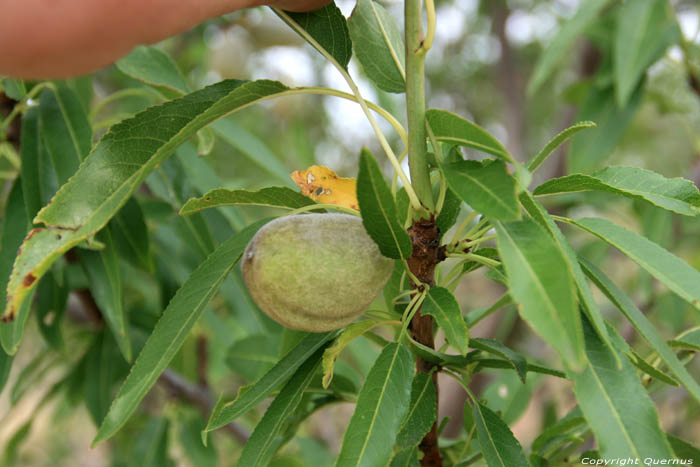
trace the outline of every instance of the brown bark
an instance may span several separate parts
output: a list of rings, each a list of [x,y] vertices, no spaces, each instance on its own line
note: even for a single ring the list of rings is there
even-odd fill
[[[412,255],[407,261],[410,270],[421,282],[432,286],[434,282],[434,271],[437,264],[445,259],[444,247],[440,247],[439,237],[440,233],[433,218],[417,220],[408,231],[413,243]],[[425,467],[442,467],[442,459],[438,444],[437,419],[431,429],[421,442],[419,448],[423,454],[421,465]],[[420,343],[434,349],[433,316],[423,315],[418,310],[411,321],[411,330],[413,339]],[[429,373],[435,364],[416,357],[416,371]],[[433,372],[432,379],[437,394],[438,389],[437,372]]]

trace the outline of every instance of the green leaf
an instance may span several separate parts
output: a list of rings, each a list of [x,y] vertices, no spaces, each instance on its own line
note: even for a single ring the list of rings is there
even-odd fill
[[[648,272],[697,309],[700,310],[700,272],[658,245],[639,235],[604,219],[590,218],[584,218],[571,223],[584,229],[597,236],[616,248],[636,262]]]
[[[271,369],[278,360],[280,343],[278,336],[266,334],[255,334],[236,341],[228,350],[226,354],[226,362],[229,368],[249,381],[254,381]]]
[[[57,258],[70,249],[99,231],[119,209],[154,168],[165,161],[177,146],[187,140],[198,130],[217,118],[274,95],[281,95],[289,89],[277,82],[269,81],[247,82],[228,80],[146,110],[114,126],[102,138],[74,176],[58,192],[51,202],[38,213],[35,222],[42,222],[53,229],[33,229],[25,240],[8,288],[9,299],[3,316],[8,319],[15,314],[36,282]]]
[[[126,363],[118,357],[120,351],[108,333],[104,331],[97,335],[85,356],[85,373],[90,376],[85,378],[83,391],[86,406],[96,426],[100,424],[109,410],[111,399],[113,395],[113,386],[121,371],[125,371],[120,366],[126,367]]]
[[[301,401],[304,392],[311,382],[320,364],[324,349],[320,348],[305,361],[288,381],[266,411],[245,445],[237,464],[242,467],[267,466],[279,446],[277,436],[283,428],[284,424],[294,412]]]
[[[669,341],[669,346],[676,348],[682,348],[695,351],[700,353],[700,327],[697,327],[686,330],[675,338]]]
[[[407,348],[403,344],[391,343],[384,348],[371,369],[359,394],[356,408],[343,437],[343,441],[336,463],[338,467],[369,465],[386,465],[390,460],[394,443],[402,421],[408,410],[413,373],[413,360]]]
[[[565,256],[549,234],[538,224],[530,219],[517,222],[495,224],[498,237],[498,245],[507,275],[510,294],[520,305],[520,314],[548,344],[552,346],[569,366],[580,369],[584,362],[582,333],[575,288]]]
[[[569,377],[575,382],[574,391],[582,411],[595,435],[602,456],[607,459],[622,458],[638,459],[641,465],[644,458],[667,459],[674,457],[660,427],[658,415],[655,406],[637,376],[634,368],[628,360],[621,359],[622,367],[618,367],[613,351],[603,344],[586,322],[584,328],[587,355],[590,362],[582,373],[569,372]]]
[[[546,229],[552,237],[556,245],[566,259],[567,265],[578,290],[579,302],[584,312],[599,336],[608,347],[612,348],[612,346],[602,314],[594,298],[589,284],[581,268],[576,254],[566,238],[548,213],[540,203],[536,201],[529,192],[525,191],[520,195],[520,201],[530,216]]]
[[[10,98],[17,101],[22,100],[26,96],[27,92],[26,85],[24,81],[18,79],[6,78],[0,79],[2,86],[2,91]]]
[[[265,172],[273,176],[280,182],[292,185],[292,182],[288,171],[265,143],[227,117],[212,124],[212,128],[216,135],[237,150],[252,163]]]
[[[673,351],[645,315],[624,292],[617,287],[611,280],[594,265],[582,257],[581,264],[585,273],[608,298],[623,314],[639,333],[647,341],[676,377],[696,400],[700,402],[700,386],[692,377]]]
[[[654,205],[683,215],[692,216],[700,214],[700,193],[692,181],[680,177],[669,179],[649,170],[633,167],[612,166],[605,168],[590,175],[576,174],[549,180],[535,189],[534,195],[543,195],[585,191],[600,191],[618,194],[631,198],[644,200]]]
[[[667,48],[682,38],[680,30],[671,8],[666,0],[636,0],[623,3],[617,12],[617,23],[615,31],[613,54],[613,67],[616,90],[616,102],[619,107],[623,107],[649,67],[662,56]]]
[[[405,92],[405,48],[402,36],[394,19],[383,6],[373,0],[358,0],[356,5],[348,22],[349,33],[353,43],[355,54],[362,65],[367,75],[380,89],[390,92],[401,93]]]
[[[1,394],[8,380],[14,357],[14,356],[7,354],[4,349],[0,349],[0,394]]]
[[[352,44],[346,20],[341,11],[333,2],[326,6],[311,12],[304,13],[284,12],[274,8],[276,14],[316,49],[320,52],[325,50],[343,69],[347,70],[347,66],[352,55]]]
[[[166,97],[172,97],[180,96],[189,92],[190,90],[182,74],[174,62],[166,53],[152,46],[137,46],[125,57],[117,61],[115,64],[118,69],[127,75],[153,87],[160,90],[166,90]]]
[[[572,139],[570,146],[569,159],[569,172],[589,173],[597,169],[610,154],[623,136],[641,103],[642,92],[639,87],[624,107],[618,108],[615,102],[612,88],[600,89],[592,85],[580,107],[576,117],[577,120],[590,120],[597,123],[597,127],[589,130],[584,134]]]
[[[449,187],[446,192],[445,198],[442,209],[436,218],[436,225],[439,230],[441,238],[455,224],[460,212],[462,204],[462,201]]]
[[[580,131],[597,126],[594,122],[588,121],[583,121],[575,124],[557,134],[552,140],[548,142],[542,150],[530,160],[526,167],[531,171],[535,170],[559,147]]]
[[[519,442],[514,436],[508,426],[498,415],[482,404],[476,402],[473,406],[473,416],[476,424],[476,428],[479,444],[485,460],[489,467],[506,467],[529,466]]]
[[[675,454],[677,459],[692,460],[696,464],[700,463],[700,449],[686,441],[671,434],[666,434],[667,438]],[[689,465],[689,462],[685,463]]]
[[[550,42],[538,60],[533,73],[528,84],[527,93],[532,95],[540,88],[559,65],[562,60],[564,60],[576,41],[593,22],[597,19],[598,15],[612,0],[588,0],[581,3],[579,9],[576,14],[563,25],[562,25],[554,39]]]
[[[445,110],[431,109],[426,111],[426,120],[438,141],[446,141],[452,144],[469,147],[494,155],[507,162],[515,163],[513,157],[499,141],[485,130],[476,124],[467,120],[456,114]]]
[[[63,337],[61,331],[62,320],[66,309],[69,292],[68,287],[59,285],[54,276],[50,274],[42,278],[37,290],[37,307],[35,316],[41,333],[45,340],[53,349],[63,351],[64,347]]]
[[[163,417],[151,418],[147,423],[144,429],[137,434],[133,446],[130,450],[129,459],[138,459],[138,462],[153,467],[170,467],[174,465],[168,454],[168,450],[169,420]]]
[[[441,287],[430,287],[428,293],[421,309],[421,314],[433,316],[437,322],[438,326],[443,330],[448,341],[451,345],[463,355],[467,355],[469,344],[469,330],[462,316],[460,307],[456,299],[448,289]]]
[[[141,207],[138,201],[132,196],[109,222],[109,226],[111,235],[120,257],[130,262],[135,266],[150,272],[153,270],[153,262],[150,250],[150,242],[148,230]]]
[[[420,463],[418,459],[418,448],[417,446],[413,448],[401,451],[395,454],[391,461],[390,467],[420,467]]]
[[[178,407],[177,415],[178,433],[179,442],[186,456],[194,467],[217,467],[219,464],[218,453],[214,446],[204,446],[201,441],[200,434],[203,427],[203,422],[199,413],[185,407]]]
[[[511,370],[514,369],[511,361],[507,360],[479,357],[478,356],[471,359],[473,362],[477,363],[473,370],[474,374],[484,369],[507,369]],[[554,376],[559,378],[566,379],[566,375],[560,371],[551,368],[536,364],[528,363],[527,366],[527,371],[530,372]]]
[[[348,325],[342,333],[334,342],[332,346],[328,347],[324,353],[322,361],[322,374],[323,372],[322,384],[324,388],[328,388],[333,378],[334,366],[337,359],[342,351],[355,339],[376,326],[385,323],[371,320],[366,320]]]
[[[411,256],[412,250],[412,244],[409,235],[398,222],[395,202],[390,189],[374,157],[367,149],[363,148],[360,156],[359,171],[357,181],[357,196],[365,228],[377,245],[384,256],[396,259],[405,259]]]
[[[250,205],[275,207],[293,210],[306,206],[316,204],[313,200],[292,189],[285,187],[267,187],[257,191],[245,190],[244,189],[232,190],[221,188],[210,191],[200,198],[193,198],[187,201],[180,211],[179,215],[188,215],[202,210],[221,206],[240,205]]]
[[[55,89],[47,88],[41,93],[39,110],[40,114],[40,132],[52,161],[59,183],[63,184],[76,172],[81,162],[88,154],[92,145],[92,130],[86,114],[76,94],[67,86],[63,84],[57,84]]]
[[[537,452],[543,455],[552,442],[558,440],[561,436],[569,433],[574,430],[586,425],[586,421],[581,412],[578,406],[560,420],[548,427],[539,434],[532,444],[532,452]]]
[[[459,161],[459,162],[442,165],[442,171],[450,188],[463,200],[475,210],[495,220],[512,221],[520,218],[520,207],[517,200],[517,182],[508,172],[505,163],[501,161],[493,161],[487,164],[469,160]]]
[[[2,234],[0,242],[0,291],[7,290],[8,279],[23,239],[28,229],[28,221],[23,198],[22,181],[18,178],[12,186],[6,202]],[[11,355],[15,354],[18,348],[31,305],[30,300],[22,307],[17,319],[13,322],[6,322],[0,323],[0,341],[5,352]],[[5,304],[7,293],[0,293],[0,305]]]
[[[109,229],[104,229],[95,236],[96,240],[104,244],[104,248],[98,251],[92,251],[83,249],[77,250],[82,265],[90,284],[90,290],[126,361],[131,362],[132,358],[132,351],[128,327],[128,320],[122,302],[122,283],[119,262]]]
[[[414,377],[411,390],[411,398],[408,412],[401,425],[396,441],[398,448],[402,450],[409,450],[417,445],[430,430],[434,423],[437,417],[437,394],[430,374],[422,372],[418,372]]]
[[[241,256],[247,244],[260,227],[269,220],[262,220],[251,225],[224,242],[194,271],[169,303],[136,360],[127,379],[114,400],[94,440],[93,445],[108,439],[120,429],[137,408],[140,402],[167,366],[181,346],[186,336],[218,290],[221,284]]]
[[[212,431],[225,425],[252,409],[283,382],[289,378],[315,351],[328,341],[336,336],[338,332],[327,332],[325,333],[307,333],[299,343],[293,348],[264,375],[254,383],[240,389],[238,395],[234,400],[217,405],[212,414],[204,432]]]
[[[470,347],[496,355],[510,362],[513,368],[517,373],[522,383],[526,383],[527,359],[519,353],[507,347],[501,343],[493,339],[474,338],[470,340]]]
[[[42,135],[40,129],[40,111],[38,106],[30,106],[22,116],[20,149],[21,153],[21,174],[23,195],[28,219],[33,219],[36,214],[44,204],[45,194],[43,192],[45,188],[43,181],[41,153],[42,149]]]

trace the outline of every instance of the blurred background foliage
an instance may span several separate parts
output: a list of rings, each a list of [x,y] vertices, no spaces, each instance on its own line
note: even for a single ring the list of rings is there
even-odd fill
[[[606,164],[634,165],[656,171],[667,177],[683,176],[700,185],[700,20],[696,0],[672,0],[668,20],[678,24],[683,39],[659,51],[623,106],[614,85],[612,59],[618,1],[609,4],[574,36],[535,90],[532,85],[539,59],[556,45],[588,0],[437,0],[437,36],[427,61],[429,107],[448,109],[470,118],[498,137],[521,162],[527,160],[558,132],[579,120],[596,120],[599,128],[582,134],[548,160],[534,182],[575,172],[590,172]],[[240,419],[240,430],[218,430],[207,448],[198,441],[212,402],[222,391],[229,394],[262,374],[297,337],[259,313],[243,288],[239,273],[232,274],[164,376],[114,442],[88,448],[96,427],[129,367],[103,322],[89,310],[96,305],[80,291],[90,282],[80,263],[66,257],[41,284],[40,299],[50,303],[32,318],[0,401],[2,466],[80,466],[232,465],[241,450],[240,440],[261,416],[261,407]],[[293,186],[288,173],[317,163],[328,166],[343,176],[355,177],[359,150],[363,145],[380,154],[373,132],[356,103],[325,96],[293,96],[265,102],[222,120],[155,171],[134,198],[146,220],[151,243],[142,258],[129,255],[126,247],[120,249],[124,304],[130,316],[136,351],[175,291],[218,242],[265,213],[260,207],[222,208],[183,218],[176,213],[185,200],[219,186],[251,189],[271,185]],[[193,90],[223,79],[277,79],[288,85],[324,85],[346,90],[342,77],[266,8],[234,12],[156,45],[173,57]],[[489,371],[475,375],[471,385],[509,424],[526,449],[541,430],[575,406],[569,382],[546,376],[532,377],[522,386],[512,372]],[[673,215],[650,206],[598,193],[582,193],[544,199],[550,210],[574,217],[591,214],[607,217],[658,242],[695,267],[700,268],[700,222],[698,218]],[[689,306],[611,248],[578,232],[567,232],[580,251],[607,272],[632,297],[668,340],[700,322]],[[92,75],[67,82],[85,108],[97,137],[112,124],[164,98],[113,66]],[[348,404],[336,404],[315,413],[272,464],[280,466],[331,465],[353,407]],[[507,307],[473,328],[472,337],[493,337],[540,361],[556,365],[556,357]],[[653,392],[664,430],[691,441],[700,442],[700,409],[682,389],[656,382]],[[365,374],[380,349],[358,338],[338,362],[336,379],[350,389],[359,385],[357,373]],[[505,290],[476,271],[456,290],[464,312],[489,305]],[[449,417],[442,429],[446,440],[463,437],[462,410],[465,395],[451,380],[441,380],[441,418]],[[374,88],[354,61],[350,67],[365,97],[384,106],[405,122],[402,97]],[[597,294],[606,315],[642,355],[649,351],[630,325]],[[0,159],[4,204],[18,166],[7,146],[13,143],[10,135]],[[402,18],[402,1],[381,1],[396,18]],[[355,2],[338,0],[337,5],[349,17]],[[214,146],[205,158],[195,154],[210,142],[214,134]],[[691,374],[700,375],[697,358],[690,366]]]

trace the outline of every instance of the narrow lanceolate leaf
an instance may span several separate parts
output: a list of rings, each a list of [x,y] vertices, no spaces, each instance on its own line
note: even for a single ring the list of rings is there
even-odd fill
[[[637,234],[604,219],[592,218],[583,218],[572,223],[590,232],[618,249],[637,263],[653,276],[700,311],[700,272],[689,265],[657,244]]]
[[[575,287],[564,255],[549,234],[534,221],[528,219],[517,222],[495,224],[498,236],[498,245],[505,268],[510,292],[514,299],[521,305],[519,310],[521,315],[549,345],[553,347],[570,367],[581,368],[585,358],[583,352],[583,339]]]
[[[517,182],[508,172],[505,163],[501,161],[495,161],[485,164],[475,161],[465,160],[459,162],[442,165],[442,171],[445,176],[449,186],[457,195],[475,210],[482,213],[488,217],[496,220],[509,221],[520,219],[520,207],[517,200]]]
[[[12,99],[19,101],[25,97],[27,93],[26,83],[21,80],[9,78],[0,78],[0,84],[5,94]]]
[[[536,64],[534,72],[528,84],[527,92],[531,95],[535,93],[545,82],[556,68],[559,63],[565,58],[577,39],[581,36],[588,26],[592,24],[596,19],[599,12],[609,4],[613,0],[588,0],[581,3],[578,12],[560,28],[557,34],[546,48]]]
[[[336,331],[324,333],[309,333],[274,366],[264,375],[254,383],[241,389],[235,399],[226,403],[218,404],[211,416],[205,431],[211,431],[227,424],[250,410],[293,374],[300,366],[324,344],[337,335]]]
[[[191,91],[184,78],[174,62],[166,53],[152,46],[136,46],[127,56],[116,62],[116,65],[118,69],[129,76],[158,89],[166,89],[169,97],[182,95]]]
[[[581,268],[576,254],[568,241],[544,207],[527,191],[523,191],[520,196],[521,203],[530,216],[546,229],[552,237],[559,250],[563,253],[577,289],[581,307],[598,335],[607,346],[612,348],[612,346],[602,314],[594,298],[589,284]]]
[[[439,327],[443,330],[449,343],[463,355],[467,355],[469,344],[469,330],[462,316],[460,307],[456,299],[448,289],[441,287],[431,287],[428,293],[421,309],[422,314],[433,316],[437,322]]]
[[[52,229],[34,228],[26,238],[10,279],[8,291],[9,299],[3,316],[7,319],[12,318],[36,283],[54,261],[64,253],[100,230],[119,209],[153,169],[167,159],[178,145],[189,139],[197,131],[215,119],[269,97],[282,94],[289,89],[277,82],[269,81],[247,82],[228,80],[146,110],[112,127],[96,146],[73,177],[58,192],[49,204],[41,210],[35,219],[35,223],[43,223]]]
[[[618,194],[631,198],[644,200],[654,205],[683,215],[694,216],[700,214],[700,193],[692,181],[682,178],[673,178],[669,179],[649,170],[633,167],[612,166],[605,168],[590,175],[576,174],[549,180],[535,189],[534,195],[545,195],[572,192],[587,191],[600,191]]]
[[[624,3],[618,8],[613,50],[613,72],[616,89],[616,101],[619,106],[623,107],[650,65],[663,55],[667,48],[682,38],[678,24],[666,0],[638,0]]]
[[[79,258],[90,284],[90,290],[101,313],[105,319],[124,357],[130,363],[132,359],[132,351],[128,327],[128,322],[122,302],[122,283],[119,263],[115,247],[109,229],[104,229],[95,236],[96,240],[104,244],[104,248],[98,251],[93,251],[82,249],[78,251]]]
[[[5,292],[15,258],[28,228],[28,221],[23,199],[22,180],[18,177],[11,189],[6,202],[2,232],[0,240],[0,305],[4,305],[7,297]],[[17,350],[29,310],[30,304],[22,307],[19,319],[9,323],[5,322],[0,323],[0,339],[3,348],[6,353],[13,355]]]
[[[625,133],[637,111],[642,101],[641,87],[637,88],[625,106],[621,108],[617,106],[613,95],[614,91],[612,87],[602,89],[592,85],[583,101],[576,116],[577,120],[588,120],[596,122],[597,126],[571,140],[569,155],[570,165],[570,172],[589,173],[599,168],[602,162],[609,156]]]
[[[14,356],[7,354],[4,349],[0,349],[0,394],[1,394],[8,380],[14,357]]]
[[[28,219],[33,219],[36,214],[44,204],[44,200],[42,196],[42,178],[41,156],[42,144],[40,126],[39,106],[33,106],[28,108],[22,117],[21,130],[21,175],[23,196]]]
[[[576,123],[576,124],[562,131],[546,144],[544,148],[528,162],[527,167],[528,170],[533,171],[539,167],[556,149],[580,131],[596,126],[595,122],[587,121]]]
[[[390,258],[399,259],[411,257],[412,247],[411,239],[398,221],[395,202],[390,189],[380,170],[378,165],[373,156],[367,149],[363,149],[360,158],[357,182],[357,196],[365,228],[368,233],[377,244],[382,254]]]
[[[691,350],[698,352],[700,352],[700,327],[696,327],[687,330],[682,333],[675,338],[669,341],[669,345],[674,348],[677,348]]]
[[[431,109],[426,112],[426,120],[438,141],[446,141],[452,144],[469,147],[494,155],[508,162],[514,162],[513,157],[499,141],[485,130],[476,124],[467,120],[456,114],[448,111],[435,109]]]
[[[410,449],[416,446],[430,430],[436,419],[437,413],[436,391],[431,377],[428,373],[418,372],[414,377],[411,390],[411,397],[409,410],[401,425],[399,433],[396,440],[396,444],[399,449],[404,450]]]
[[[470,347],[490,353],[501,357],[510,362],[512,366],[516,371],[522,383],[526,383],[526,375],[528,368],[528,364],[526,358],[519,353],[507,347],[501,343],[493,339],[474,338],[470,340]]]
[[[696,400],[700,401],[700,384],[692,377],[673,351],[666,342],[658,333],[654,326],[628,296],[621,290],[603,273],[594,265],[581,257],[581,264],[585,272],[596,285],[625,316],[640,334],[651,346],[668,367],[678,380],[690,393]]]
[[[582,373],[569,372],[569,376],[575,382],[574,391],[582,411],[595,435],[601,454],[605,459],[626,458],[638,459],[641,466],[644,458],[665,459],[673,457],[671,450],[660,427],[658,414],[654,405],[638,377],[632,364],[626,359],[621,359],[622,365],[619,369],[611,350],[603,344],[587,323],[584,327],[588,364]]]
[[[678,459],[692,460],[696,464],[700,464],[700,449],[687,441],[670,434],[667,434],[667,438],[675,454]],[[686,464],[690,464],[687,461]]]
[[[322,370],[323,374],[322,381],[323,388],[328,388],[333,378],[334,366],[337,359],[342,351],[356,338],[378,325],[386,323],[371,320],[367,320],[351,324],[345,328],[341,335],[337,338],[331,346],[325,350],[322,360]]]
[[[377,86],[385,91],[399,93],[405,92],[405,49],[402,37],[393,17],[378,3],[373,0],[359,0],[348,22],[349,33],[353,43],[355,54],[362,65],[367,75]]]
[[[251,163],[255,165],[264,172],[274,177],[277,183],[283,183],[291,184],[291,180],[289,175],[289,171],[270,148],[260,139],[245,129],[229,118],[224,118],[213,123],[211,126],[217,137],[233,147]],[[222,185],[220,182],[213,186],[200,191],[206,191]]]
[[[187,201],[180,211],[179,215],[188,215],[205,209],[222,206],[239,205],[252,205],[274,207],[288,209],[296,209],[316,203],[308,197],[303,195],[299,192],[286,187],[267,187],[257,191],[245,190],[241,189],[235,190],[230,190],[221,188],[210,191],[200,198],[193,198]]]
[[[113,402],[94,440],[93,445],[108,439],[123,426],[172,359],[181,346],[185,338],[218,290],[225,278],[238,261],[250,239],[267,220],[263,220],[251,225],[233,236],[222,244],[194,271],[172,299],[137,358],[128,377]]]
[[[64,183],[77,171],[78,167],[90,150],[92,143],[92,130],[86,114],[77,96],[68,86],[59,83],[55,89],[45,89],[41,94],[39,107],[40,111],[40,130],[59,182]]]
[[[116,247],[121,257],[135,265],[147,271],[151,271],[153,266],[150,250],[150,243],[148,229],[146,225],[143,212],[139,203],[133,196],[122,207],[112,219],[109,223],[110,231]]]
[[[345,432],[340,452],[336,462],[336,467],[386,465],[390,460],[393,446],[400,428],[400,424],[408,410],[413,372],[413,360],[410,352],[403,344],[391,343],[384,348],[371,369],[359,394],[355,411]]]
[[[477,402],[473,406],[473,416],[476,426],[476,430],[479,443],[483,455],[489,467],[528,467],[529,465],[526,459],[520,444],[514,436],[506,423],[495,413],[485,406]]]
[[[462,205],[462,201],[452,190],[448,188],[442,209],[436,218],[436,225],[440,232],[441,237],[455,224],[461,210]]]
[[[261,333],[248,335],[241,339],[236,340],[226,352],[226,362],[228,367],[233,371],[248,381],[255,381],[275,365],[279,359],[280,347],[280,341],[279,336],[272,334],[265,334]]]
[[[301,13],[285,12],[274,8],[275,13],[316,49],[322,53],[327,52],[343,69],[347,70],[347,66],[352,55],[352,44],[346,20],[339,8],[333,3],[309,13]]]
[[[389,467],[420,467],[420,463],[418,459],[418,448],[417,446],[413,448],[401,451],[395,454],[390,463]]]
[[[302,364],[281,390],[279,394],[268,408],[245,445],[237,465],[244,467],[266,467],[279,446],[278,435],[301,401],[304,392],[311,382],[320,364],[324,349],[320,348]]]

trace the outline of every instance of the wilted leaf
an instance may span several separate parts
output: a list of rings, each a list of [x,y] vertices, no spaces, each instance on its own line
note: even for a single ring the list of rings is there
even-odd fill
[[[291,174],[291,178],[301,189],[301,193],[315,201],[324,204],[334,204],[347,207],[358,210],[359,206],[356,195],[356,179],[352,178],[342,178],[337,176],[333,170],[323,166],[312,166],[307,169],[296,171]]]

